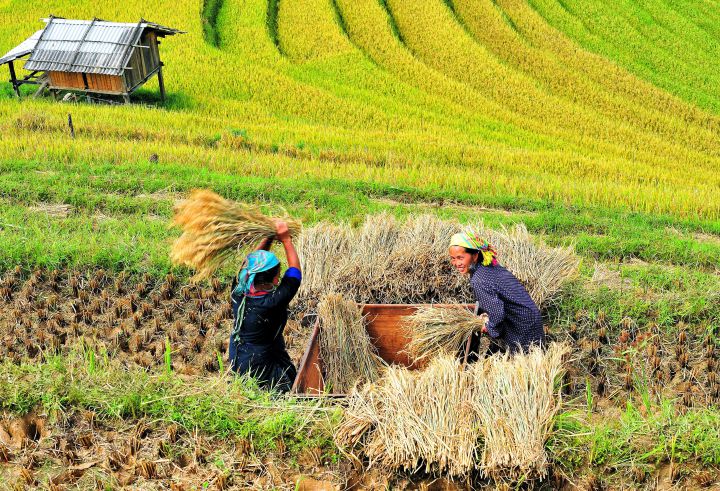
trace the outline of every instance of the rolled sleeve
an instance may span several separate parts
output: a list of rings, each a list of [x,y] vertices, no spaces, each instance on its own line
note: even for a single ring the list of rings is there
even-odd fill
[[[301,271],[297,268],[293,267],[291,267],[286,270],[285,275],[287,277],[291,278],[295,278],[300,281],[302,280],[302,275]]]

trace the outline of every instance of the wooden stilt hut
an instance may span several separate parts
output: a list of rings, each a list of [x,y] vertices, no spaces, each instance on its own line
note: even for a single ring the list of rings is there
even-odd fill
[[[10,81],[16,94],[20,95],[19,87],[24,84],[33,84],[41,86],[36,95],[47,87],[56,95],[61,90],[78,91],[88,93],[122,96],[127,103],[130,95],[152,77],[157,75],[160,89],[161,100],[166,98],[163,74],[163,63],[160,59],[158,46],[162,37],[183,33],[178,30],[140,19],[138,23],[124,23],[110,22],[95,18],[91,20],[75,20],[49,16],[44,29],[38,31],[1,58],[0,65],[8,64],[10,72]],[[19,79],[13,63],[29,55],[23,68],[31,73]]]

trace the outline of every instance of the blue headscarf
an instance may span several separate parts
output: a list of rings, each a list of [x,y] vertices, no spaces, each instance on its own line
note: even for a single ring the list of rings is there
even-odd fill
[[[250,289],[254,282],[256,274],[262,272],[270,270],[280,264],[278,259],[275,254],[264,250],[258,250],[249,254],[246,259],[241,270],[238,274],[238,283],[233,293],[244,295],[250,294]]]

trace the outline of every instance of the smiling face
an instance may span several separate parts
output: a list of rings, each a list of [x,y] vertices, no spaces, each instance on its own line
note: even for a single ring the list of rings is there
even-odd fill
[[[478,253],[472,254],[467,252],[465,248],[460,246],[450,246],[449,252],[452,265],[462,274],[469,274],[471,266],[478,262]]]

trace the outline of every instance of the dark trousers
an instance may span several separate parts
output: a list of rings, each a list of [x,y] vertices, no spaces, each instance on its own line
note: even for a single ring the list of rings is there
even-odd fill
[[[261,388],[274,390],[285,393],[290,391],[297,374],[296,369],[285,348],[284,343],[277,343],[269,345],[259,345],[241,342],[235,345],[231,338],[230,361],[232,369],[239,374],[247,374],[256,379]]]
[[[467,363],[473,363],[480,359],[499,353],[507,353],[509,349],[508,345],[501,339],[494,339],[488,336],[484,336],[479,333],[474,333],[471,338],[469,351],[467,359]],[[464,360],[465,358],[466,345],[463,345],[458,354],[460,360]],[[481,341],[485,339],[485,344]]]

